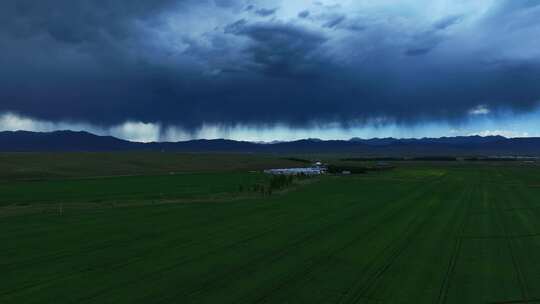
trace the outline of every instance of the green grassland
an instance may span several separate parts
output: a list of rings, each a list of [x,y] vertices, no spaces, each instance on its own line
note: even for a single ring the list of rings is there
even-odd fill
[[[54,204],[65,203],[68,207],[70,203],[120,203],[150,200],[157,202],[165,200],[186,199],[201,199],[229,194],[236,192],[240,186],[260,182],[266,177],[260,173],[216,172],[218,173],[198,173],[145,176],[129,176],[94,178],[59,179],[35,181],[28,181],[0,182],[0,205],[17,205],[24,206],[43,203]]]
[[[156,175],[173,173],[230,171],[245,172],[249,170],[258,170],[271,167],[282,167],[303,165],[301,163],[285,158],[260,155],[240,154],[231,153],[224,154],[173,153],[137,152],[130,153],[0,153],[0,181],[58,179],[80,177],[101,177],[125,175]]]
[[[296,183],[287,190],[268,196],[237,189],[264,182],[268,177],[249,171],[284,163],[282,158],[247,156],[248,164],[236,165],[229,161],[210,170],[210,164],[199,159],[212,156],[190,156],[205,164],[199,171],[194,164],[177,166],[175,174],[157,172],[151,167],[146,175],[142,165],[137,176],[98,177],[103,171],[115,172],[115,168],[87,170],[88,179],[79,172],[46,175],[48,165],[41,165],[39,181],[30,175],[1,181],[0,216],[0,303],[540,303],[540,167],[516,163],[403,163],[393,170],[346,176],[326,176]],[[16,206],[37,212],[8,212]],[[94,208],[69,208],[78,204],[93,204]],[[167,156],[172,163],[181,161],[172,159],[186,156]],[[111,208],[110,202],[128,202]],[[110,165],[122,168],[130,166],[122,163]],[[60,202],[65,209],[61,212],[56,207]],[[38,206],[55,206],[50,211]],[[16,169],[0,175],[11,176]],[[235,155],[236,162],[244,156]]]

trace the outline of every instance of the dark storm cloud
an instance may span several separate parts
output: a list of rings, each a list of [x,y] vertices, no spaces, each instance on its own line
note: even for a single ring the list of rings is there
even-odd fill
[[[219,7],[225,7],[223,8],[232,7],[238,5],[238,1],[234,0],[214,0],[215,4]]]
[[[125,0],[105,1],[79,1],[61,0],[43,1],[21,0],[13,1],[2,1],[0,14],[2,21],[2,27],[0,31],[10,34],[15,38],[26,38],[39,35],[48,35],[57,41],[69,43],[80,43],[84,41],[94,41],[103,40],[107,35],[116,39],[124,39],[135,32],[133,26],[137,21],[150,21],[166,9],[176,6],[187,5],[189,1],[160,0],[152,1],[129,1]]]
[[[409,49],[405,51],[405,54],[408,56],[419,56],[424,55],[430,52],[432,50],[429,48],[418,48],[414,49]]]
[[[336,16],[331,18],[331,19],[324,23],[323,27],[329,28],[333,28],[341,24],[346,18],[346,17],[342,15],[340,16]]]
[[[452,26],[458,23],[462,20],[462,16],[449,16],[440,20],[434,24],[434,28],[438,30],[443,30]]]
[[[255,69],[269,76],[294,78],[296,77],[315,76],[321,64],[317,52],[320,45],[324,43],[326,39],[323,35],[292,25],[277,23],[263,23],[249,24],[244,20],[240,20],[226,27],[226,31],[235,35],[248,37],[251,41],[249,45],[245,50],[252,60]]]
[[[445,41],[444,31],[458,24],[462,21],[463,16],[450,16],[443,18],[433,24],[432,28],[429,28],[416,34],[412,37],[411,42],[412,46],[405,50],[404,54],[408,56],[421,56],[425,55],[429,53],[433,50],[441,43]]]
[[[360,9],[355,15],[354,7],[316,5],[300,11],[294,7],[291,20],[283,13],[286,9],[262,9],[276,4],[269,1],[211,0],[102,1],[78,0],[51,1],[5,0],[0,3],[0,112],[12,111],[42,119],[84,121],[106,126],[130,120],[176,125],[192,129],[208,123],[223,125],[247,124],[266,125],[277,123],[300,126],[336,121],[344,126],[367,122],[383,124],[389,121],[410,124],[426,120],[460,120],[472,109],[481,104],[492,110],[503,109],[526,111],[537,105],[540,98],[540,62],[538,44],[540,10],[536,1],[499,1],[482,16],[474,18],[461,13],[420,22],[408,15],[374,17]]]
[[[311,13],[307,10],[303,10],[305,11],[302,11],[298,13],[298,17],[303,18],[307,18],[310,14]]]
[[[277,10],[277,8],[269,9],[263,8],[255,10],[255,14],[256,14],[260,16],[267,17],[273,15]]]

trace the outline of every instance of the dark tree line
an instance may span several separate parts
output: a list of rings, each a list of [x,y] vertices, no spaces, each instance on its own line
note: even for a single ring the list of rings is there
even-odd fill
[[[281,190],[286,188],[294,184],[295,179],[303,179],[309,177],[302,174],[300,175],[273,175],[264,183],[258,183],[245,187],[242,185],[239,186],[239,191],[242,192],[247,191],[252,192],[259,193],[263,195],[272,195],[273,192]]]

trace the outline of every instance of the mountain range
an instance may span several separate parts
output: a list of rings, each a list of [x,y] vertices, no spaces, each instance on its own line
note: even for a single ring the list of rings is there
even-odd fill
[[[384,138],[339,140],[308,139],[284,142],[260,143],[222,139],[208,140],[192,140],[177,142],[157,142],[145,143],[128,141],[109,136],[100,136],[85,132],[66,131],[44,132],[14,131],[0,132],[0,152],[67,152],[132,151],[196,152],[272,153],[346,153],[365,156],[420,156],[461,155],[474,156],[505,155],[540,156],[540,138],[507,138],[500,136],[469,136],[409,139]]]

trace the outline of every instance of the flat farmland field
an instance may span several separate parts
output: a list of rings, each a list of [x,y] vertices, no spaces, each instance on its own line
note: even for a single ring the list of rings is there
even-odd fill
[[[57,175],[36,180],[6,179],[0,183],[0,271],[0,303],[540,303],[540,167],[519,162],[495,163],[440,162],[434,163],[398,164],[393,170],[346,176],[330,175],[295,182],[292,186],[269,195],[250,190],[255,185],[267,183],[268,177],[244,167],[229,166],[218,170],[189,171],[172,173],[109,177]]]

